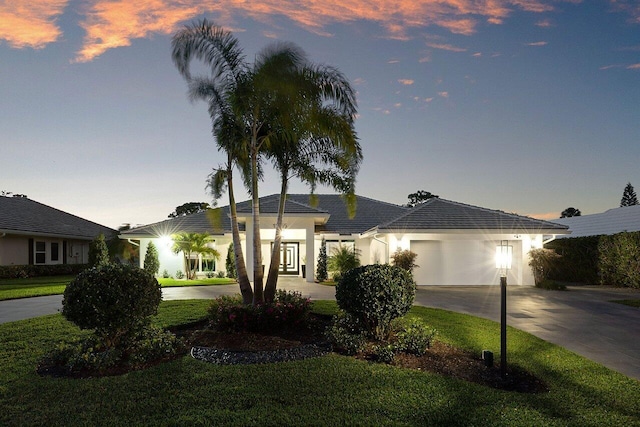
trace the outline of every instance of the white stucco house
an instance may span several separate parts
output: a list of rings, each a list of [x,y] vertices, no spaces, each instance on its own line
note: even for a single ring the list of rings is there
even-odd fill
[[[316,195],[312,205],[309,195],[292,194],[287,197],[284,221],[281,274],[302,276],[302,265],[306,266],[306,281],[314,281],[316,264],[322,238],[326,239],[329,256],[333,247],[340,244],[354,245],[359,251],[362,264],[387,263],[396,249],[409,249],[417,253],[415,279],[418,285],[490,285],[500,283],[495,260],[497,246],[504,244],[512,247],[513,257],[512,266],[508,273],[509,284],[533,285],[533,277],[528,266],[528,253],[531,248],[541,248],[544,241],[569,232],[566,226],[500,211],[487,209],[438,198],[434,198],[413,208],[409,208],[357,195],[357,209],[354,218],[349,218],[345,204],[340,195]],[[229,244],[232,240],[227,206],[220,209],[171,219],[122,232],[119,237],[139,243],[141,265],[148,245],[152,240],[158,249],[162,273],[165,269],[172,274],[185,268],[183,258],[171,252],[171,235],[178,232],[208,232],[215,241],[212,245],[221,253],[221,259],[216,263],[201,259],[197,260],[199,271],[225,271],[224,261]],[[263,264],[268,266],[275,232],[275,226],[279,195],[260,197],[260,218]],[[244,231],[252,229],[251,203],[247,201],[237,204],[243,249],[247,266],[252,265],[252,234]]]

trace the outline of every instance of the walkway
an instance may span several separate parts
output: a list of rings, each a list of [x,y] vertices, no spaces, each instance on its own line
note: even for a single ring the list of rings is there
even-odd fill
[[[508,288],[508,325],[527,332],[572,351],[640,381],[640,309],[609,302],[618,299],[640,299],[640,290],[618,289],[595,287],[571,287],[569,292],[546,291],[531,287],[519,287],[513,286]],[[416,297],[416,304],[459,312],[499,321],[500,311],[499,286],[475,286],[471,287],[419,287]],[[0,302],[0,323],[8,322],[58,312],[61,307],[62,296],[41,297]],[[163,289],[164,300],[213,298],[219,295],[239,293],[237,285],[217,286],[168,288]],[[335,299],[335,293],[332,287],[306,283],[299,279],[283,278],[279,284],[279,289],[295,290],[312,299]]]

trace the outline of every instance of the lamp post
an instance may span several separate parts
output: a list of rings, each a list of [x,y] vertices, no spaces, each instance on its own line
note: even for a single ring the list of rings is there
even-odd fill
[[[499,269],[500,275],[501,301],[501,315],[500,319],[501,327],[501,364],[500,366],[501,376],[504,380],[506,376],[507,360],[507,347],[506,316],[507,309],[506,307],[507,273],[511,266],[512,261],[513,247],[507,244],[509,242],[504,239],[496,249],[496,268]]]

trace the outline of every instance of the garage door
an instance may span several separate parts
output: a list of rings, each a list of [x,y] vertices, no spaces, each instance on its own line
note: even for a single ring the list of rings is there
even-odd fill
[[[443,264],[442,253],[442,242],[438,241],[410,241],[410,249],[417,254],[415,263],[419,266],[414,269],[413,275],[417,285],[438,285],[442,284],[442,268]]]

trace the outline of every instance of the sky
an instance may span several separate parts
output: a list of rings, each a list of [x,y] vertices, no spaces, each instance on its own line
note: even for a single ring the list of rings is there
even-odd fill
[[[0,191],[26,194],[29,198],[107,226],[146,224],[164,220],[176,207],[187,202],[213,202],[205,187],[208,174],[225,159],[216,149],[206,104],[188,101],[186,84],[171,61],[171,37],[179,28],[204,17],[233,32],[250,61],[263,48],[277,41],[292,41],[305,50],[312,61],[337,67],[348,77],[357,92],[358,112],[356,127],[364,155],[355,190],[360,195],[397,204],[406,204],[408,195],[422,189],[454,201],[546,219],[557,218],[566,207],[579,208],[583,215],[618,207],[627,181],[640,189],[640,2],[636,0],[86,0],[0,0]],[[260,186],[260,195],[279,193],[279,180],[269,170]],[[291,193],[309,192],[301,183],[292,184]],[[218,205],[227,205],[226,195]]]

